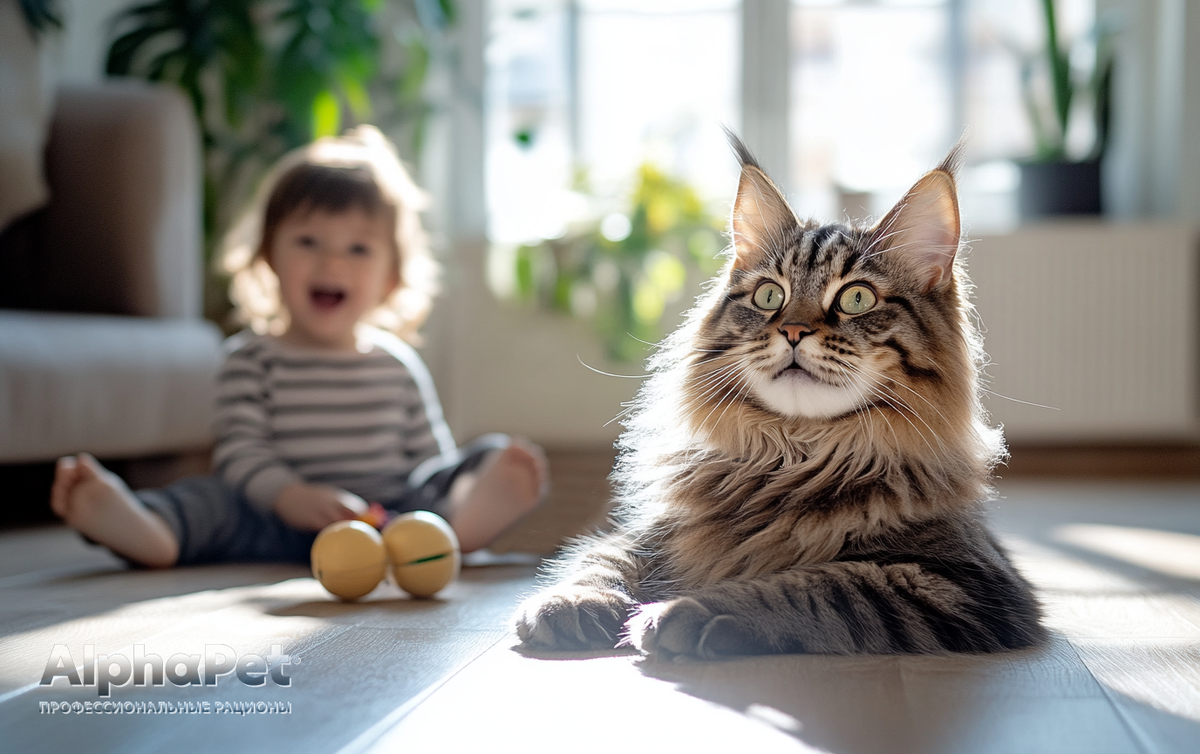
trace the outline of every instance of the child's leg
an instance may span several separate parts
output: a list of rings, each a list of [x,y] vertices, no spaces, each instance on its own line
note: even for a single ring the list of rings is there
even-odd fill
[[[131,491],[117,476],[102,468],[90,455],[60,459],[51,495],[51,508],[82,534],[134,563],[152,567],[229,562],[308,562],[310,548],[316,532],[299,531],[286,525],[274,514],[254,509],[239,495],[216,477],[193,477],[180,480],[163,489]]]
[[[89,538],[108,547],[121,556],[147,567],[168,567],[175,564],[179,555],[179,543],[173,531],[163,519],[141,504],[121,479],[103,467],[89,454],[59,458],[51,491],[51,509],[74,528]]]
[[[452,487],[443,512],[459,538],[462,552],[470,552],[485,547],[512,524],[535,508],[543,499],[548,487],[548,465],[541,447],[525,440],[514,438],[507,448],[494,453],[473,473],[460,476]]]
[[[134,494],[140,502],[163,519],[175,534],[179,543],[178,565],[241,562],[288,562],[308,564],[312,542],[318,532],[293,529],[273,513],[256,509],[241,495],[218,478],[209,475],[182,479],[162,489],[139,490]]]
[[[542,449],[529,441],[500,434],[484,435],[451,456],[431,459],[413,472],[410,480],[415,493],[399,503],[402,509],[429,509],[445,517],[457,534],[462,552],[470,552],[487,546],[503,531],[538,505],[545,496],[548,486],[548,466]]]

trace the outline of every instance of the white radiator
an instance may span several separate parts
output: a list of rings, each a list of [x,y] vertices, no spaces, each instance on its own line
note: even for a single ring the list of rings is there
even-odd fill
[[[968,268],[977,288],[975,301],[986,330],[984,346],[991,358],[990,389],[1006,397],[989,396],[986,402],[995,420],[1003,423],[1009,442],[1120,443],[1200,440],[1200,239],[1195,228],[1171,225],[1122,225],[1087,222],[1065,222],[1025,228],[1008,235],[985,237],[972,241]]]

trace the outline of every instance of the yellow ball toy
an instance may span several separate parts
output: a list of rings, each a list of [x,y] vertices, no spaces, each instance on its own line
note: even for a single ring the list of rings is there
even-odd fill
[[[426,598],[434,595],[458,576],[461,564],[459,543],[453,530],[443,518],[428,511],[416,511],[398,516],[383,529],[382,537],[387,552],[389,577],[394,584],[414,597]]]
[[[365,523],[355,520],[347,520],[334,523],[324,528],[315,539],[311,549],[311,565],[313,574],[328,591],[344,600],[354,600],[371,592],[385,576],[387,565],[386,551],[382,537],[377,530]]]

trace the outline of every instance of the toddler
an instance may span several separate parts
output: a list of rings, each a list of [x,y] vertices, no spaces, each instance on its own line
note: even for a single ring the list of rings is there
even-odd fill
[[[252,329],[230,339],[219,380],[213,476],[184,479],[164,489],[133,491],[87,453],[59,459],[51,494],[52,510],[83,535],[136,564],[153,567],[231,561],[306,561],[317,531],[335,521],[358,517],[373,500],[394,512],[423,509],[444,515],[457,533],[464,553],[481,548],[540,502],[548,473],[541,449],[525,441],[494,433],[456,449],[426,366],[402,337],[411,339],[429,311],[436,273],[417,214],[423,199],[385,138],[374,127],[362,126],[337,139],[322,139],[285,157],[267,177],[254,208],[232,236],[225,255],[235,306]]]

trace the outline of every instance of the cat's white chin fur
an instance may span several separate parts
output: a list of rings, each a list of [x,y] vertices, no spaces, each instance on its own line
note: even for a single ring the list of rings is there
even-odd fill
[[[862,405],[864,392],[852,385],[836,386],[818,381],[802,373],[785,373],[778,376],[755,375],[750,380],[753,392],[766,407],[782,415],[792,418],[828,419],[850,413]]]

